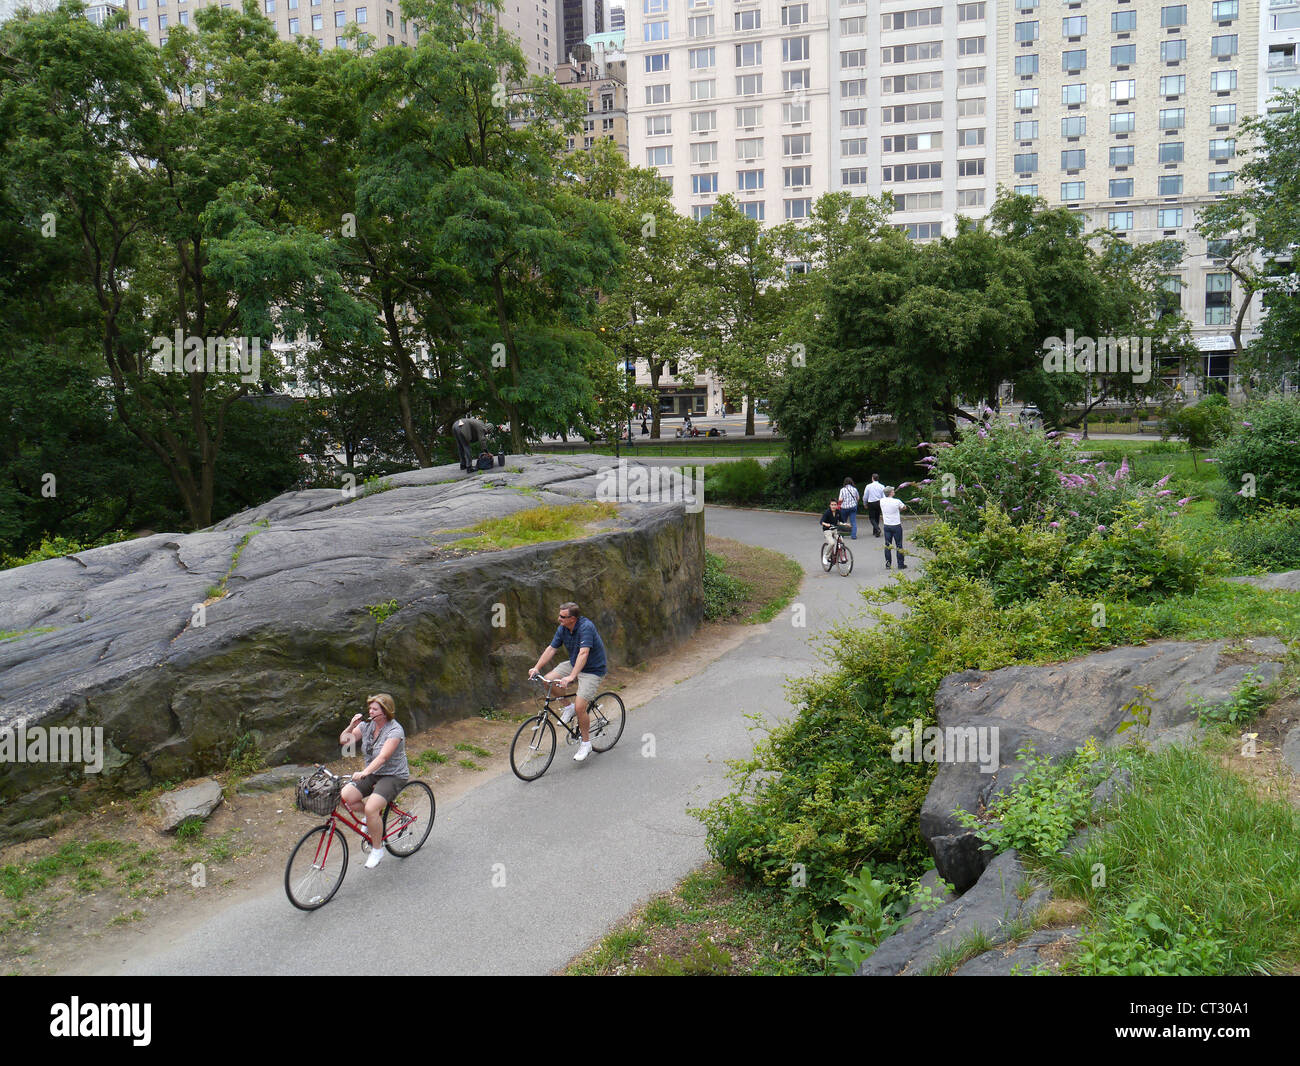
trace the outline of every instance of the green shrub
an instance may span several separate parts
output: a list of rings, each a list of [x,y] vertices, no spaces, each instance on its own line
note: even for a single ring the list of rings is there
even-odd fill
[[[44,538],[37,547],[20,556],[0,556],[0,569],[6,569],[20,566],[35,562],[76,554],[129,539],[131,535],[124,531],[114,531],[92,541],[81,541],[57,536]]]
[[[961,809],[954,812],[961,824],[976,831],[986,850],[1001,852],[1014,848],[1025,855],[1050,856],[1060,852],[1078,825],[1089,815],[1090,793],[1101,777],[1094,769],[1098,756],[1095,742],[1090,740],[1073,758],[1056,766],[1049,757],[1038,755],[1031,744],[1017,751],[1017,761],[1022,765],[1013,778],[1013,788],[996,799],[983,818]]]
[[[1271,397],[1247,406],[1241,413],[1241,426],[1231,437],[1216,449],[1214,455],[1225,484],[1220,500],[1220,511],[1227,516],[1251,513],[1262,506],[1272,504],[1293,507],[1300,506],[1300,398]]]
[[[1202,727],[1213,725],[1223,726],[1228,732],[1235,732],[1235,728],[1251,722],[1271,701],[1273,688],[1252,670],[1227,700],[1219,704],[1211,704],[1203,697],[1197,696],[1189,703]]]
[[[1069,972],[1103,976],[1188,976],[1231,973],[1226,940],[1218,929],[1198,919],[1189,907],[1182,929],[1172,930],[1160,913],[1160,906],[1145,894],[1129,903],[1123,915],[1085,934],[1080,940],[1080,950],[1069,966]]]
[[[710,621],[735,616],[752,591],[751,586],[725,573],[725,559],[713,553],[706,552],[703,577],[704,597],[704,618]]]
[[[1236,563],[1244,570],[1279,571],[1300,568],[1300,508],[1269,507],[1260,509],[1238,521],[1219,525],[1214,532],[1214,536]]]
[[[872,877],[869,870],[863,869],[857,876],[843,879],[850,890],[838,897],[838,903],[845,909],[846,917],[837,922],[828,930],[815,920],[812,924],[812,933],[816,947],[807,949],[811,956],[822,964],[824,973],[828,975],[853,975],[864,960],[868,958],[879,944],[892,930],[893,925],[885,907],[885,900],[894,887]]]
[[[737,461],[709,465],[705,472],[705,491],[707,500],[744,505],[756,504],[762,500],[769,475],[761,463],[754,459],[742,459]]]

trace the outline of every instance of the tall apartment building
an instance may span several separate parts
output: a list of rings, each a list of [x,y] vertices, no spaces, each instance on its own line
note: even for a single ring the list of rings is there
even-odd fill
[[[1266,0],[1260,7],[1261,18],[1258,85],[1259,83],[1258,110],[1262,115],[1272,109],[1272,101],[1278,91],[1286,89],[1300,89],[1300,68],[1297,63],[1300,46],[1300,0]]]
[[[609,5],[607,23],[607,32],[623,32],[626,28],[625,6],[622,0],[615,0]]]
[[[1073,0],[1048,8],[1037,0],[1012,0],[999,9],[998,30],[1002,59],[998,66],[999,118],[998,170],[1009,187],[1085,213],[1092,228],[1109,227],[1135,243],[1164,238],[1183,240],[1187,253],[1180,271],[1168,278],[1169,298],[1189,318],[1203,361],[1200,371],[1227,383],[1231,375],[1231,327],[1235,313],[1232,277],[1217,254],[1194,230],[1198,210],[1234,187],[1239,123],[1256,110],[1260,96],[1260,0],[1203,0],[1174,4],[1153,0]],[[1254,307],[1246,324],[1248,336],[1258,313]],[[1175,380],[1178,368],[1165,366],[1166,379]]]
[[[561,64],[556,68],[555,79],[559,86],[584,90],[587,96],[587,115],[582,138],[568,137],[568,150],[592,147],[596,140],[612,140],[626,160],[628,153],[627,119],[626,62],[622,59],[610,59],[602,49],[594,52],[588,47],[579,47],[580,54],[592,53],[592,58]]]
[[[900,0],[799,0],[686,0],[686,5],[670,5],[668,0],[641,0],[630,7],[628,32],[630,152],[634,163],[656,166],[673,183],[674,203],[685,215],[705,216],[720,194],[732,193],[751,217],[770,222],[806,217],[816,197],[840,189],[869,196],[890,190],[896,197],[897,223],[918,239],[953,231],[956,213],[982,215],[994,197],[992,95],[996,44],[983,2],[923,8]]]
[[[348,47],[347,28],[352,23],[373,37],[378,47],[416,44],[420,29],[403,17],[398,0],[259,0],[263,10],[282,38],[289,40],[300,36],[316,40],[323,48]],[[550,74],[560,59],[559,24],[554,14],[558,0],[506,0],[498,15],[499,25],[519,41],[533,74]],[[157,44],[165,43],[171,27],[190,24],[191,12],[204,5],[218,3],[224,8],[238,7],[238,0],[126,0],[130,25],[146,33]]]

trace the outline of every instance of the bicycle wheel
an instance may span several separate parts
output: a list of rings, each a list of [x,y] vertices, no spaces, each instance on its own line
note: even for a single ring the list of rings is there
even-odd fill
[[[397,857],[408,857],[422,846],[430,832],[434,821],[436,810],[434,795],[430,787],[424,782],[416,780],[407,782],[384,812],[384,842],[388,851]],[[401,813],[400,820],[413,819],[407,822],[389,838],[387,826],[389,814],[395,810]]]
[[[589,732],[593,749],[598,752],[607,751],[613,747],[621,736],[625,723],[625,707],[621,698],[615,693],[611,691],[598,694],[587,709],[591,717],[589,723]]]
[[[821,561],[824,571],[829,572],[834,564],[831,546],[823,543],[821,555]]]
[[[839,572],[841,576],[847,576],[851,573],[853,566],[853,559],[852,554],[847,545],[841,544],[839,550],[836,560]]]
[[[512,743],[510,758],[512,770],[521,780],[530,781],[539,778],[549,767],[556,749],[556,738],[554,725],[544,713],[524,721],[517,732]]]
[[[326,823],[307,832],[301,839],[290,856],[285,873],[285,889],[291,903],[299,909],[314,910],[329,902],[340,886],[346,873],[348,860],[348,844],[341,831],[331,832],[331,823]]]

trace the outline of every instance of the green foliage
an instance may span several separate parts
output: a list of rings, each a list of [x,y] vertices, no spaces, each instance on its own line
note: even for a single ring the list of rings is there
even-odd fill
[[[1300,568],[1300,507],[1289,508],[1277,506],[1260,508],[1236,521],[1216,524],[1215,535],[1223,548],[1242,570],[1272,572]]]
[[[587,534],[591,524],[616,518],[619,512],[614,504],[605,502],[591,502],[560,506],[543,506],[522,511],[499,518],[487,519],[468,529],[450,531],[474,534],[452,543],[455,548],[476,550],[501,550],[529,544],[578,538]]]
[[[843,879],[849,890],[836,900],[847,914],[827,930],[815,919],[812,924],[812,933],[816,947],[807,950],[823,967],[823,972],[829,975],[852,975],[892,930],[892,923],[885,907],[885,901],[894,887],[872,877],[869,870],[864,869],[856,876]]]
[[[1040,856],[1054,855],[1061,850],[1075,829],[1089,815],[1090,793],[1100,776],[1095,766],[1098,755],[1095,741],[1091,740],[1077,751],[1075,757],[1060,765],[1054,765],[1050,757],[1038,755],[1032,744],[1017,750],[1017,760],[1021,767],[1013,778],[1013,787],[996,798],[983,818],[961,809],[953,812],[963,826],[976,830],[986,849],[998,852],[1015,849],[1024,854]]]
[[[1184,907],[1187,917],[1180,930],[1171,929],[1161,916],[1161,906],[1146,895],[1130,901],[1122,917],[1082,936],[1078,954],[1071,959],[1070,971],[1086,975],[1115,976],[1184,976],[1229,973],[1227,943],[1220,930],[1198,920],[1191,908]]]
[[[714,501],[746,505],[756,504],[762,500],[768,481],[768,471],[756,459],[743,459],[733,462],[713,464],[705,469],[705,486],[706,498]]]
[[[178,841],[186,841],[197,840],[203,837],[205,824],[203,819],[199,817],[189,817],[182,821],[176,828],[176,836]]]
[[[396,599],[391,599],[383,603],[366,605],[366,609],[370,614],[377,625],[381,624],[400,609]]]
[[[710,622],[735,616],[752,591],[750,586],[725,572],[725,559],[706,550],[703,577],[704,599],[704,618]]]
[[[441,765],[449,762],[449,757],[435,749],[430,748],[410,758],[410,765],[417,770],[422,770],[435,765]]]
[[[115,531],[89,543],[80,542],[57,536],[43,538],[39,544],[22,556],[4,556],[0,561],[0,569],[6,569],[44,560],[72,555],[129,539],[129,534],[121,531]]]
[[[480,758],[487,759],[491,758],[491,752],[479,746],[466,742],[461,742],[454,745],[455,750],[474,755]]]
[[[705,933],[701,932],[690,949],[682,956],[667,955],[656,958],[634,972],[637,976],[709,976],[730,974],[732,969],[732,957],[730,953],[715,944]]]
[[[226,770],[238,775],[249,775],[266,767],[265,755],[260,749],[255,735],[247,731],[238,738],[227,760]]]
[[[1145,602],[1177,592],[1193,592],[1224,561],[1188,543],[1167,513],[1151,512],[1136,500],[1107,515],[1109,527],[1084,533],[1079,525],[1052,523],[1013,525],[1009,515],[993,502],[975,516],[976,528],[962,532],[947,520],[928,524],[918,530],[915,540],[935,554],[927,569],[931,580],[942,586],[972,578],[988,583],[999,606],[1019,601],[1039,599],[1051,591],[1103,600],[1126,599]]]
[[[1222,396],[1211,395],[1194,405],[1189,405],[1166,412],[1164,418],[1166,430],[1171,435],[1183,438],[1191,451],[1209,448],[1230,435],[1233,427],[1234,415]]]
[[[1219,501],[1222,513],[1227,516],[1247,514],[1267,504],[1300,507],[1300,397],[1274,396],[1251,404],[1241,411],[1241,427],[1214,451],[1226,487]]]
[[[1226,702],[1213,704],[1201,696],[1193,697],[1188,706],[1194,711],[1201,726],[1219,725],[1229,732],[1239,725],[1248,724],[1268,705],[1272,697],[1273,688],[1254,671],[1250,671]]]

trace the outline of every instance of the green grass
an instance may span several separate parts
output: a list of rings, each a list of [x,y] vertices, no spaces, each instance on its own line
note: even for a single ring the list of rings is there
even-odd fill
[[[430,748],[412,757],[409,762],[412,767],[422,770],[434,765],[440,765],[448,762],[448,756],[434,749]]]
[[[484,768],[469,759],[460,759],[457,764],[464,769],[475,771],[480,771]]]
[[[483,759],[489,759],[493,756],[491,752],[483,748],[468,742],[462,742],[454,745],[455,750],[476,756]]]
[[[728,876],[717,864],[711,863],[688,874],[671,895],[661,895],[650,901],[630,924],[612,933],[572,964],[567,973],[574,975],[604,974],[629,965],[635,949],[650,943],[656,932],[720,921],[736,932],[754,954],[754,961],[738,972],[732,960],[737,951],[733,943],[731,952],[705,942],[702,930],[681,956],[660,960],[632,973],[672,975],[699,973],[801,974],[815,972],[803,947],[803,931],[782,901],[754,891]]]
[[[72,842],[62,845],[56,852],[25,864],[10,864],[0,867],[0,893],[15,902],[43,889],[53,880],[66,874],[94,870],[94,863],[102,859],[116,858],[134,850],[136,845],[113,841],[91,841],[87,842]]]
[[[367,610],[377,624],[381,624],[400,609],[396,599],[391,599],[383,603],[365,605]]]
[[[0,631],[0,641],[20,638],[25,636],[41,634],[54,631],[60,627],[48,626],[19,630],[5,631]]]
[[[579,538],[588,535],[588,525],[617,517],[618,511],[614,504],[601,501],[561,506],[532,508],[499,518],[488,519],[472,527],[447,531],[469,533],[473,535],[451,542],[450,547],[473,550],[502,550],[535,543]]]
[[[1130,758],[1134,787],[1081,856],[1055,856],[1044,863],[1058,894],[1084,899],[1092,909],[1085,946],[1090,944],[1091,964],[1075,964],[1096,972],[1159,970],[1243,974],[1289,972],[1300,963],[1300,854],[1294,844],[1300,836],[1300,812],[1284,801],[1261,797],[1251,785],[1201,752],[1171,747],[1156,754]],[[1158,919],[1133,930],[1134,909],[1144,918],[1150,913]],[[1105,865],[1105,885],[1094,888],[1095,863]]]

